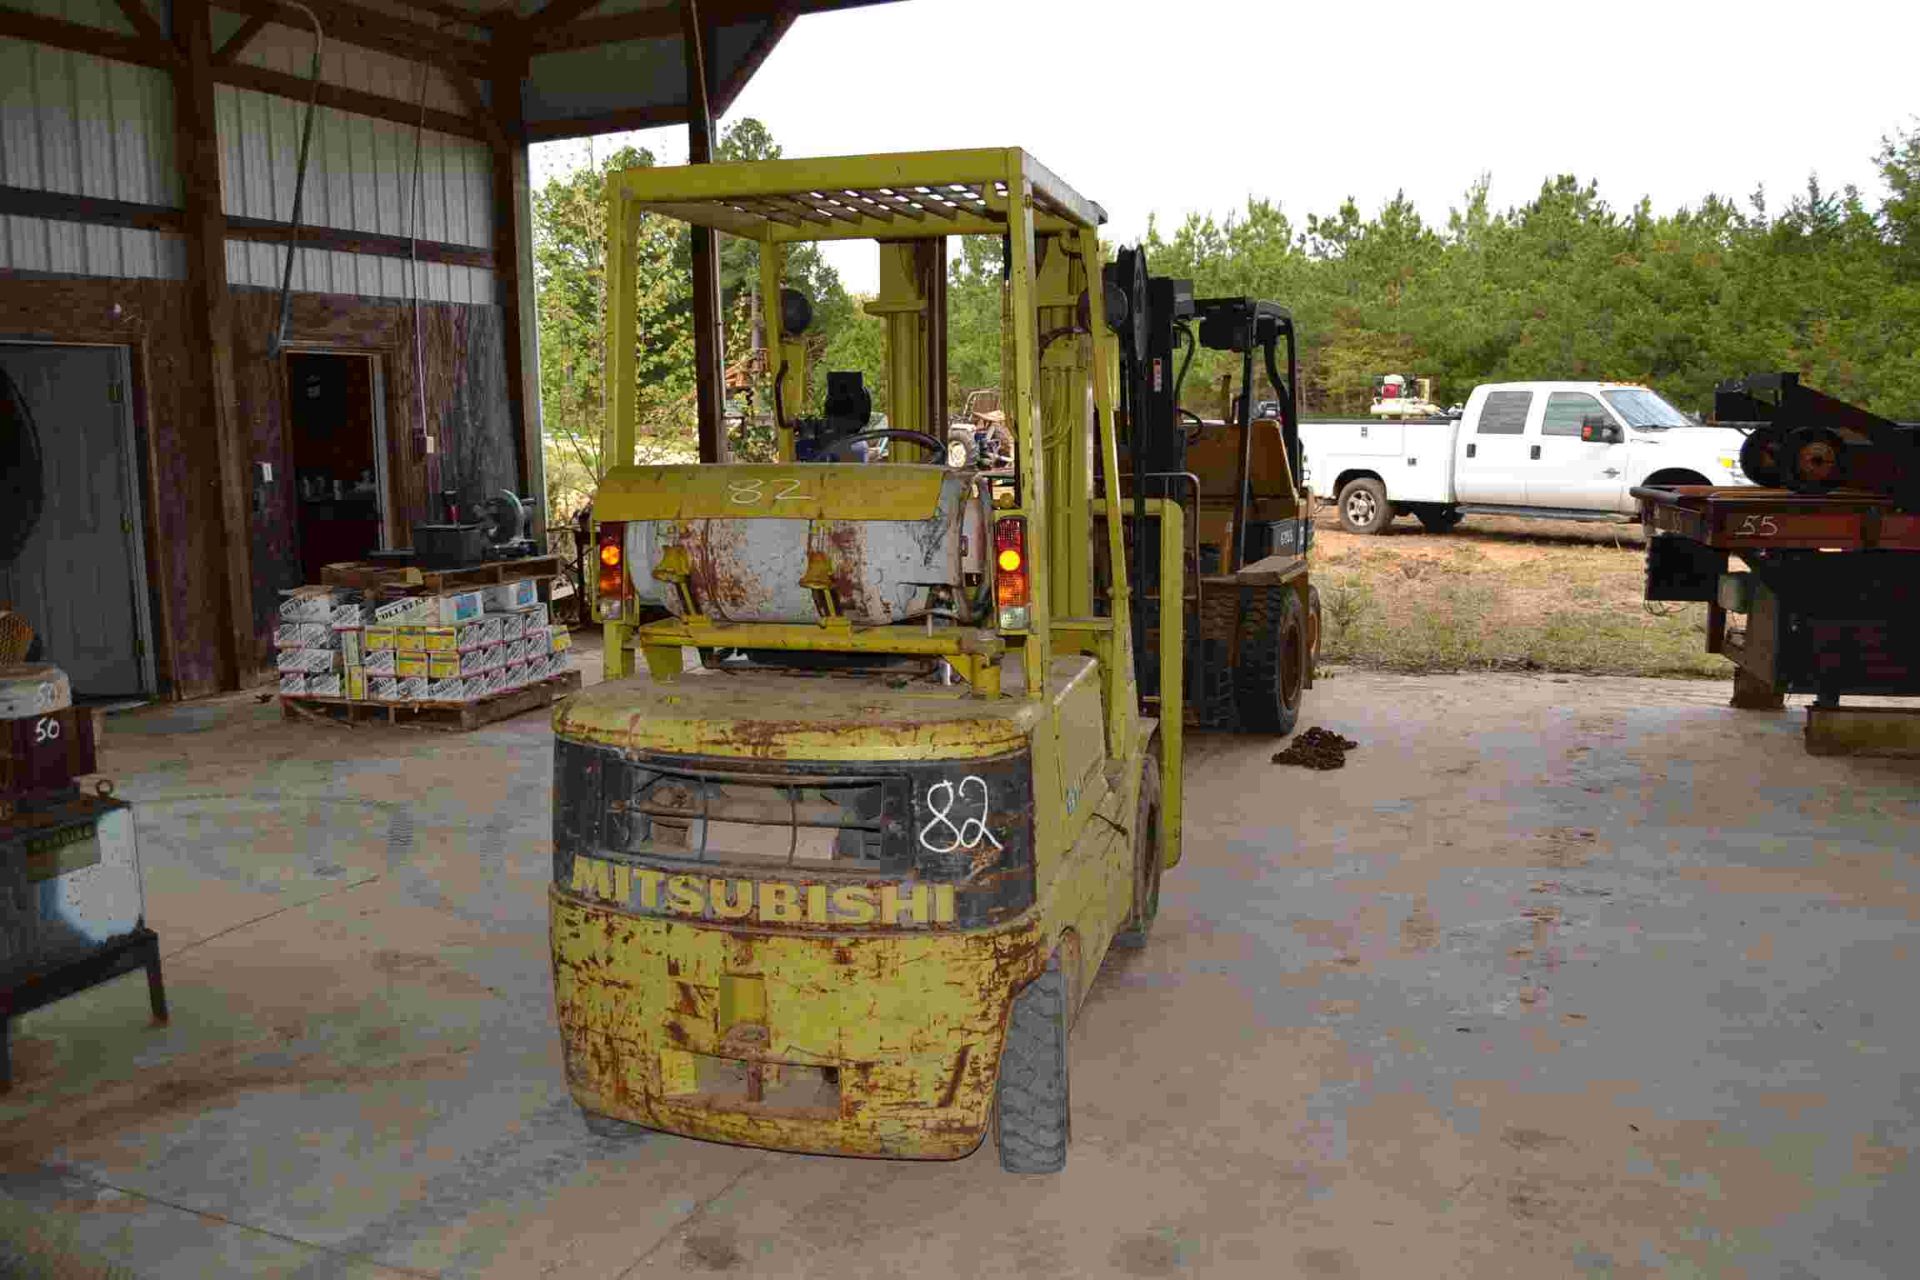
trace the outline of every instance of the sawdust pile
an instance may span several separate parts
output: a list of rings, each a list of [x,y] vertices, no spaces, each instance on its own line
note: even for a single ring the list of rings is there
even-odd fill
[[[1298,733],[1287,747],[1272,757],[1272,763],[1296,765],[1319,770],[1337,769],[1344,766],[1346,752],[1356,748],[1359,744],[1334,732],[1315,726]]]

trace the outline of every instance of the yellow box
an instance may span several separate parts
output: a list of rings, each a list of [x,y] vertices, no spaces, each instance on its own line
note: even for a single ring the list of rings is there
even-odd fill
[[[429,670],[429,655],[422,653],[401,651],[396,653],[394,667],[395,678],[427,678]]]
[[[554,653],[566,652],[571,646],[571,635],[569,629],[563,625],[553,625],[548,628],[550,651]]]
[[[417,626],[401,626],[395,628],[393,649],[399,653],[422,654],[426,653],[425,628]]]
[[[368,651],[394,650],[396,646],[397,627],[391,626],[369,626],[364,629],[364,648]]]
[[[458,653],[458,628],[451,626],[433,626],[420,629],[424,651],[431,653]]]
[[[367,675],[364,667],[352,667],[345,672],[345,696],[351,700],[367,700]]]
[[[427,676],[434,681],[453,679],[461,676],[461,656],[457,653],[435,653],[427,654]]]

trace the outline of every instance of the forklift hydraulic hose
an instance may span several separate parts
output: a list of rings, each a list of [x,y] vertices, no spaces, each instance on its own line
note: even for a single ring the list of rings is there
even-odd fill
[[[1193,360],[1197,345],[1190,327],[1183,323],[1175,326],[1175,332],[1184,342],[1186,351],[1176,375],[1173,390],[1173,402],[1178,410],[1181,404],[1181,394],[1184,381]],[[1198,421],[1197,415],[1190,415]]]

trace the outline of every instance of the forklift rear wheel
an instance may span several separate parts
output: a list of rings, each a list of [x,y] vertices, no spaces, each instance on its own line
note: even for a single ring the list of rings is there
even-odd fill
[[[1236,677],[1238,711],[1241,731],[1282,735],[1291,733],[1297,723],[1304,692],[1308,659],[1308,640],[1305,612],[1292,586],[1255,591],[1243,619],[1240,662]]]
[[[1067,984],[1057,949],[1042,974],[1019,993],[1014,1000],[1001,1059],[994,1114],[995,1139],[1002,1168],[1011,1173],[1036,1174],[1057,1172],[1064,1167],[1070,1134],[1070,1104],[1068,1074],[1068,1017]]]
[[[1163,863],[1161,835],[1161,787],[1157,761],[1150,754],[1143,767],[1134,831],[1134,912],[1115,938],[1115,946],[1137,950],[1145,947],[1158,909]],[[1157,740],[1148,747],[1149,752],[1158,751]]]
[[[1391,523],[1394,513],[1383,484],[1377,479],[1363,476],[1348,482],[1339,492],[1337,504],[1341,523],[1348,531],[1361,534],[1378,534]]]
[[[585,1128],[596,1137],[632,1140],[644,1137],[651,1132],[646,1127],[582,1109],[581,1113]]]

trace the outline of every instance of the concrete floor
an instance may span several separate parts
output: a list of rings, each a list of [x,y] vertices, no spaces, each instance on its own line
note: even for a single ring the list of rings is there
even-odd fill
[[[923,1165],[794,1157],[651,1136],[629,1144],[586,1136],[561,1081],[546,961],[549,733],[538,714],[464,737],[291,725],[250,698],[154,710],[110,721],[105,764],[138,806],[150,919],[164,942],[173,1024],[148,1027],[143,984],[129,977],[16,1023],[16,1092],[0,1102],[0,1228],[124,1264],[141,1276],[918,1276],[1779,1276],[1832,1280],[1912,1274],[1920,1237],[1920,1092],[1913,984],[1920,939],[1920,763],[1814,760],[1801,752],[1798,713],[1733,713],[1722,685],[1508,676],[1415,678],[1345,673],[1311,693],[1307,719],[1360,739],[1346,770],[1322,775],[1269,764],[1272,743],[1202,738],[1192,750],[1187,862],[1170,875],[1150,948],[1110,960],[1072,1037],[1075,1147],[1066,1173],[1038,1181],[1002,1175],[989,1145],[962,1163]]]

